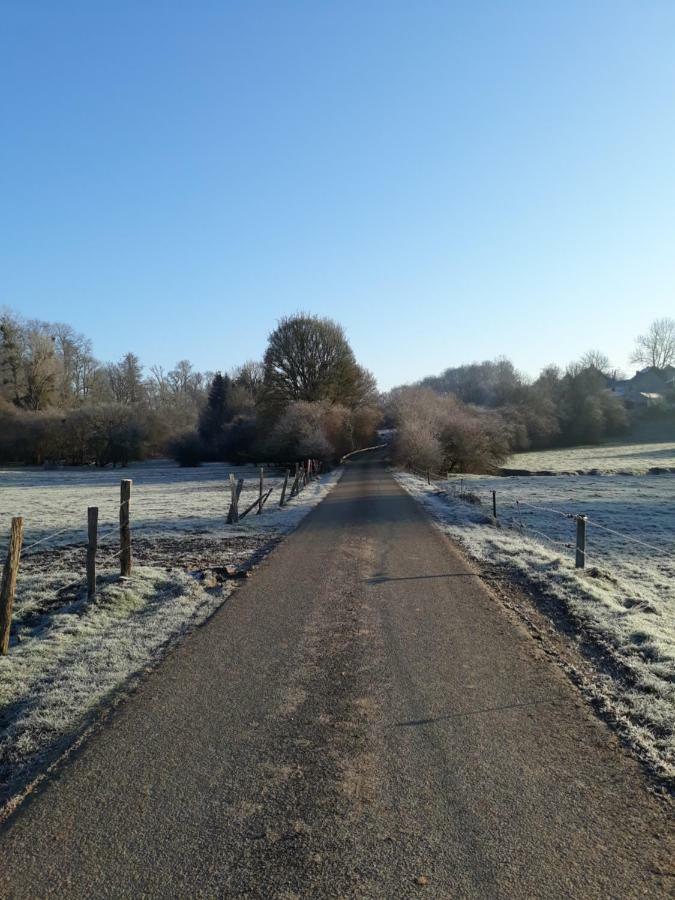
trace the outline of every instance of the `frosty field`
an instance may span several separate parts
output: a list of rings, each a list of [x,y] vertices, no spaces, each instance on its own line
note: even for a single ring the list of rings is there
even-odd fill
[[[231,471],[245,480],[239,508],[242,512],[258,494],[258,469],[212,465],[183,470],[166,462],[112,470],[73,469],[61,470],[0,469],[0,545],[3,558],[12,515],[25,516],[25,552],[20,566],[9,656],[0,657],[0,804],[30,779],[37,764],[49,758],[84,726],[94,710],[159,658],[178,639],[213,613],[232,592],[234,582],[218,574],[217,566],[248,564],[266,551],[319,503],[341,475],[339,470],[310,483],[281,510],[279,505],[281,477],[266,479],[266,487],[276,486],[260,517],[251,512],[239,525],[225,525],[230,495],[228,476]],[[130,579],[119,579],[118,528],[120,478],[132,478],[131,514],[134,567]],[[86,510],[90,505],[99,505],[98,593],[90,602],[85,595]]]
[[[512,455],[505,464],[506,469],[535,473],[540,472],[578,474],[602,474],[635,475],[649,474],[650,470],[665,469],[675,472],[675,442],[665,443],[633,444],[609,444],[601,446],[568,448],[564,449],[527,452]]]
[[[562,603],[580,632],[594,641],[614,662],[614,675],[604,672],[597,683],[598,698],[620,720],[623,731],[660,774],[675,777],[675,478],[671,475],[616,476],[496,477],[471,476],[432,483],[409,473],[397,473],[398,481],[427,507],[443,530],[460,542],[474,559],[522,579],[539,592]],[[588,515],[586,569],[578,570],[574,567],[575,521],[568,516]],[[492,490],[497,490],[498,528],[492,520]]]
[[[130,465],[127,469],[108,469],[78,468],[49,471],[38,469],[0,469],[0,553],[6,545],[10,519],[14,515],[23,515],[25,528],[24,549],[58,531],[62,533],[40,546],[52,547],[86,540],[87,506],[99,506],[99,533],[103,535],[113,529],[111,539],[115,540],[119,513],[119,485],[122,478],[132,478],[131,518],[134,534],[145,537],[175,533],[221,532],[229,506],[230,494],[228,479],[230,471],[245,479],[240,508],[245,509],[258,495],[258,470],[253,467],[232,468],[222,464],[208,464],[198,468],[181,469],[169,462]],[[263,529],[271,522],[269,515],[258,517],[252,515],[241,523],[246,531]],[[280,486],[281,479],[276,471],[273,478],[266,477],[266,486]],[[268,513],[280,496],[277,490],[265,508]]]

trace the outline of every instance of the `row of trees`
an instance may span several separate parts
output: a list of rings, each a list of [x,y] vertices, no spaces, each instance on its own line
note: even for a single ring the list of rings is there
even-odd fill
[[[167,372],[155,365],[145,377],[139,357],[127,352],[118,363],[102,363],[93,356],[91,341],[66,324],[24,319],[8,310],[0,313],[0,398],[18,409],[34,411],[111,403],[129,406],[145,405],[151,408],[165,407],[173,409],[175,418],[193,415],[194,404],[203,402],[210,375],[197,372],[188,360],[179,361],[175,368]]]
[[[155,366],[146,374],[138,357],[128,352],[116,363],[102,363],[93,356],[91,341],[65,324],[24,319],[6,309],[0,316],[0,460],[41,463],[47,460],[62,460],[68,463],[94,462],[100,465],[125,462],[145,455],[163,453],[171,437],[195,425],[200,410],[206,399],[211,374],[197,372],[188,360],[182,360],[170,371]]]
[[[509,453],[516,450],[598,442],[623,432],[629,423],[623,401],[607,388],[607,378],[592,364],[581,362],[570,366],[564,373],[555,367],[546,368],[534,382],[528,382],[508,360],[500,359],[449,369],[437,378],[428,378],[417,386],[397,388],[389,394],[385,406],[389,421],[397,430],[396,452],[399,462],[448,471],[489,471],[500,465]]]
[[[270,334],[263,360],[247,363],[228,373],[200,373],[185,359],[168,372],[153,366],[146,375],[137,356],[128,352],[119,362],[103,364],[94,357],[90,341],[66,325],[27,320],[7,311],[0,315],[0,461],[120,464],[149,455],[173,454],[182,464],[193,465],[205,460],[292,462],[307,456],[332,461],[351,449],[370,444],[381,418],[397,429],[396,454],[401,462],[458,471],[494,469],[512,450],[597,442],[622,432],[628,423],[624,404],[608,387],[616,376],[602,352],[592,351],[564,371],[549,366],[533,381],[522,376],[507,358],[460,366],[411,386],[400,387],[379,398],[373,376],[358,364],[341,326],[332,320],[302,313],[282,319]],[[637,339],[634,360],[663,369],[675,361],[675,321],[661,318]]]
[[[0,316],[0,461],[124,464],[131,460],[171,452],[184,464],[197,464],[203,460],[249,461],[262,458],[287,462],[309,456],[330,461],[371,438],[380,416],[374,377],[358,365],[341,326],[330,320],[303,314],[283,319],[270,335],[263,361],[247,363],[227,373],[200,373],[185,359],[168,372],[155,366],[146,374],[138,357],[128,352],[119,362],[103,364],[94,357],[90,341],[67,325],[24,319],[6,310]]]
[[[608,389],[612,378],[597,366],[598,352],[592,352],[563,371],[555,366],[546,367],[534,381],[530,381],[518,372],[511,361],[504,359],[473,364],[446,370],[441,376],[426,379],[420,384],[438,393],[451,393],[464,403],[500,411],[509,426],[514,449],[538,448],[583,443],[596,443],[621,431],[627,424],[626,412],[622,400]]]
[[[610,388],[622,377],[601,351],[591,350],[564,371],[555,366],[546,367],[534,381],[527,379],[505,358],[446,369],[441,375],[424,379],[419,384],[395,389],[383,400],[388,425],[397,428],[394,450],[398,463],[443,471],[493,471],[515,450],[600,442],[623,433],[630,423],[623,400]],[[662,318],[654,321],[646,332],[636,338],[630,361],[662,372],[675,364],[675,319]]]

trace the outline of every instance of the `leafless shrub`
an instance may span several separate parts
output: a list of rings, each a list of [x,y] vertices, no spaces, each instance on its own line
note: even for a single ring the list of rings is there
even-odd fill
[[[395,456],[399,463],[444,472],[491,471],[503,461],[510,449],[509,432],[501,416],[494,411],[483,410],[461,403],[453,394],[439,395],[428,388],[401,388],[391,400],[391,410],[397,425],[397,437],[395,443]]]

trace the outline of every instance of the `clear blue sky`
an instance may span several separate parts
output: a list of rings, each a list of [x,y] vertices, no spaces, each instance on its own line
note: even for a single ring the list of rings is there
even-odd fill
[[[373,370],[383,388],[464,362],[506,354],[529,374],[551,361],[563,363],[596,345],[625,367],[633,339],[656,316],[675,315],[675,8],[674,0],[535,0],[531,2],[367,2],[122,2],[0,0],[0,302],[30,316],[68,322],[93,339],[98,357],[112,360],[133,349],[147,365],[189,358],[201,369],[227,368],[263,353],[267,334],[280,316],[300,309],[330,315],[342,322],[361,362]]]

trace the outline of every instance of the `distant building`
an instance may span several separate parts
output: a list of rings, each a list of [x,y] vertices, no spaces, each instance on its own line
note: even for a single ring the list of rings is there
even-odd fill
[[[609,389],[618,396],[622,397],[628,406],[652,406],[667,402],[675,390],[675,367],[669,366],[661,370],[651,366],[636,372],[632,379],[619,380],[610,378]]]

